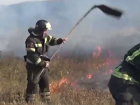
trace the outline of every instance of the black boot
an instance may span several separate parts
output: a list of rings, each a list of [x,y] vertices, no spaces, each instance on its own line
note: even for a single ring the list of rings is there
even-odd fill
[[[50,100],[51,102],[50,96],[45,96],[41,95],[41,101],[46,104],[47,103],[49,105],[50,105]]]
[[[35,99],[34,95],[35,97],[34,93],[33,95],[26,95],[25,99],[26,103],[34,103],[34,97]]]

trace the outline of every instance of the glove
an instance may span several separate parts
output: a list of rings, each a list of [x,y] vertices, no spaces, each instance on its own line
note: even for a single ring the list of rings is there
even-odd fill
[[[49,66],[49,61],[44,61],[46,62],[46,66],[44,67],[48,68]]]
[[[44,61],[49,61],[50,63],[50,58],[48,58],[48,57],[44,55],[40,55],[41,59],[46,60]]]

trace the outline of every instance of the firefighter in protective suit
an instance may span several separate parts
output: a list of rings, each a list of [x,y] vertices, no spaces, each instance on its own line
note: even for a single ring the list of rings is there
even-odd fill
[[[47,68],[49,67],[49,59],[47,60],[42,58],[41,55],[42,55],[48,51],[49,46],[59,45],[60,44],[67,40],[66,39],[60,38],[56,38],[52,36],[47,34],[47,30],[52,30],[51,25],[48,21],[44,20],[38,20],[36,23],[35,28],[29,28],[28,31],[30,35],[28,37],[25,42],[26,46],[27,55],[25,56],[24,57],[24,58],[26,62],[27,75],[27,79],[28,83],[27,82],[26,94],[25,99],[27,103],[32,102],[34,101],[34,97],[38,90],[37,91],[39,83],[40,93],[39,91],[42,101],[46,103],[46,102],[49,103],[50,101],[50,92],[49,87],[48,72]],[[44,67],[45,69],[40,75],[40,73]]]
[[[111,77],[108,85],[110,92],[112,95],[112,96],[116,102],[116,105],[140,105],[140,43],[136,45],[127,52],[127,54],[125,54],[123,61],[115,68],[114,72]]]

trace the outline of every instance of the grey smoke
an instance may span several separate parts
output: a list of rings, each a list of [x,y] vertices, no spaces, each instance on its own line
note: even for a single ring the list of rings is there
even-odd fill
[[[52,24],[53,30],[48,32],[52,35],[58,37],[65,37],[75,24],[92,5],[97,4],[104,4],[121,9],[125,12],[123,16],[120,20],[110,17],[104,14],[99,10],[92,11],[76,29],[59,51],[59,54],[78,54],[82,54],[86,53],[87,55],[93,53],[91,52],[96,51],[96,47],[101,44],[103,53],[110,50],[115,53],[115,57],[123,57],[127,50],[136,44],[140,42],[140,25],[139,21],[140,17],[140,12],[139,7],[140,1],[138,0],[80,0],[51,0],[49,1],[27,2],[13,5],[5,6],[0,6],[0,49],[3,53],[8,52],[8,53],[13,52],[18,56],[23,56],[25,53],[25,43],[24,45],[25,40],[29,34],[27,30],[32,26],[34,27],[35,23],[38,19],[44,19],[48,20]],[[106,84],[108,80],[110,75],[105,76],[101,75],[102,71],[99,71],[99,74],[96,74],[96,78],[92,78],[89,82],[85,80],[85,84],[84,84],[82,80],[82,84],[87,86],[91,85],[91,88],[94,83],[101,83],[101,85],[96,85],[102,88],[106,88],[108,84]],[[54,52],[57,47],[50,48],[50,53]]]
[[[91,53],[91,52],[96,50],[96,45],[102,45],[103,51],[107,50],[111,50],[116,53],[117,56],[121,56],[131,47],[139,42],[139,31],[140,26],[139,21],[140,11],[137,10],[140,2],[138,0],[132,1],[121,0],[117,1],[113,0],[101,0],[103,1],[96,0],[92,1],[92,0],[64,0],[60,1],[55,0],[49,1],[43,1],[27,2],[13,5],[5,6],[0,6],[0,13],[2,14],[0,18],[0,47],[1,51],[6,51],[13,52],[19,56],[23,56],[25,53],[25,47],[24,42],[27,36],[29,35],[27,31],[29,27],[33,26],[34,28],[35,22],[39,19],[45,19],[51,22],[53,30],[49,32],[52,35],[58,37],[65,37],[70,30],[81,17],[92,5],[97,4],[106,4],[113,7],[119,8],[125,11],[124,16],[119,20],[108,16],[104,14],[99,10],[92,11],[76,29],[70,37],[66,44],[61,48],[59,52],[63,53],[64,52],[73,52],[73,50],[77,50],[81,53],[87,52]],[[57,47],[53,47],[50,51],[51,53],[54,52]]]

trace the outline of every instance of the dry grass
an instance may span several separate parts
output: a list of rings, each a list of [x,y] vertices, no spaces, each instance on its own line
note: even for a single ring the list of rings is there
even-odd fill
[[[24,105],[26,104],[24,100],[24,94],[26,86],[27,81],[26,80],[26,72],[25,65],[23,61],[17,58],[13,58],[8,57],[10,58],[1,59],[0,62],[0,81],[1,79],[0,86],[0,105]],[[113,105],[113,101],[111,96],[109,92],[108,91],[104,91],[86,88],[89,85],[84,85],[84,87],[80,87],[72,86],[68,83],[69,84],[64,83],[59,87],[55,88],[55,92],[53,92],[51,96],[52,100],[52,105]],[[85,77],[89,73],[94,73],[98,70],[96,64],[103,64],[103,60],[92,60],[90,59],[86,61],[82,61],[65,59],[59,58],[60,59],[55,59],[51,62],[50,71],[51,69],[50,76],[50,82],[59,83],[56,81],[60,81],[63,77],[67,77],[70,81],[78,80],[81,77]],[[37,104],[35,105],[44,105],[37,100]],[[102,68],[106,69],[106,65]]]

